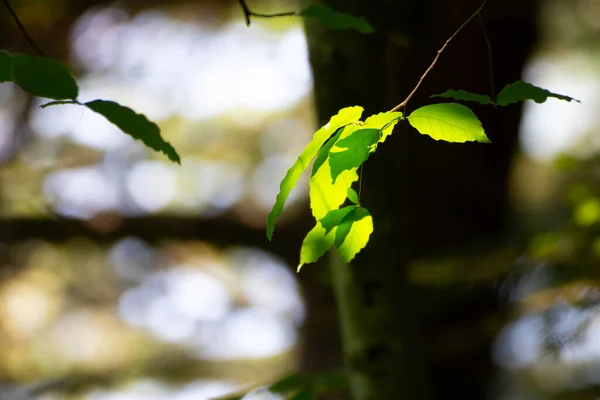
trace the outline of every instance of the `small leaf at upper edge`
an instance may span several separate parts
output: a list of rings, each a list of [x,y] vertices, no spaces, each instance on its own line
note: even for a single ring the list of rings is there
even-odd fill
[[[461,101],[467,101],[476,102],[485,105],[492,104],[491,98],[487,95],[478,94],[469,92],[464,90],[454,90],[450,89],[443,93],[439,94],[431,95],[430,97],[450,98]]]
[[[304,149],[294,164],[290,167],[280,185],[280,189],[272,209],[267,218],[267,237],[271,241],[274,230],[275,220],[282,214],[285,203],[289,194],[296,184],[301,175],[312,160],[317,154],[323,145],[330,137],[335,132],[341,127],[347,125],[360,119],[363,109],[360,105],[341,109],[336,115],[332,117],[328,123],[321,128],[315,133],[313,138]]]
[[[12,54],[12,75],[13,81],[17,84],[25,91],[37,96],[59,100],[76,99],[78,95],[79,89],[74,79],[66,68],[56,61],[50,58],[20,54]]]
[[[455,103],[441,103],[437,104],[427,105],[413,111],[408,118],[410,124],[421,133],[429,136],[436,140],[441,140],[449,142],[462,143],[469,141],[475,141],[483,143],[490,143],[479,120],[473,112],[467,107],[463,105]]]
[[[125,133],[130,135],[135,139],[141,140],[145,145],[156,151],[162,152],[172,161],[179,163],[181,162],[180,157],[170,143],[165,141],[161,136],[159,127],[155,123],[148,120],[145,116],[115,102],[102,100],[95,100],[83,104],[91,110],[102,115],[119,128]]]
[[[543,103],[550,97],[556,98],[561,100],[581,102],[580,101],[571,97],[551,92],[547,90],[522,81],[517,81],[504,87],[497,97],[497,104],[500,106],[504,106],[526,100],[532,100],[538,103]]]
[[[335,30],[353,29],[363,34],[369,34],[374,32],[373,28],[364,17],[357,17],[346,13],[338,12],[326,6],[318,4],[310,4],[298,14],[303,17],[311,17],[319,20],[328,27]]]
[[[359,197],[357,193],[354,189],[350,188],[348,188],[347,192],[347,196],[349,200],[353,203],[357,205],[359,205]]]

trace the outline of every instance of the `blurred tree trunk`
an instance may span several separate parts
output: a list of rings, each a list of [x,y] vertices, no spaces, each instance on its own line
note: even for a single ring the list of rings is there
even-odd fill
[[[450,395],[480,399],[485,397],[485,387],[463,375],[461,384],[453,381],[441,387],[430,381],[425,363],[427,356],[418,323],[421,314],[414,290],[407,278],[407,264],[409,260],[495,235],[505,226],[508,208],[507,179],[517,136],[521,108],[516,106],[503,109],[472,107],[482,121],[493,144],[452,144],[433,141],[403,123],[364,167],[363,202],[374,216],[375,230],[369,245],[351,265],[344,265],[333,255],[331,264],[334,289],[337,299],[346,365],[350,372],[353,397],[358,400],[446,398]],[[480,0],[468,0],[458,3],[441,0],[327,0],[327,4],[337,10],[363,16],[375,26],[376,34],[364,36],[348,31],[334,32],[308,20],[306,27],[315,87],[315,98],[319,122],[324,123],[343,106],[360,105],[365,108],[364,116],[388,110],[405,98],[432,60],[443,43],[480,4]],[[489,3],[483,14],[493,51],[496,89],[518,79],[535,39],[534,0]],[[478,93],[490,93],[487,49],[479,21],[475,19],[450,45],[415,97],[408,104],[407,113],[424,104],[428,96],[452,88],[462,88]],[[467,373],[469,366],[461,366],[461,360],[454,360],[454,367]]]

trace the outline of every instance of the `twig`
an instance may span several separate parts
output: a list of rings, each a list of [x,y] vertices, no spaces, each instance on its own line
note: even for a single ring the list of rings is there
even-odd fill
[[[390,110],[390,112],[396,111],[401,108],[405,107],[408,102],[416,92],[424,80],[425,78],[434,67],[442,53],[443,53],[448,45],[464,28],[473,18],[480,14],[480,13],[488,2],[490,0],[484,0],[480,6],[454,33],[448,38],[444,44],[437,52],[437,54],[433,61],[427,69],[423,74],[419,80],[417,84],[410,93],[405,100]]]
[[[251,17],[268,18],[295,16],[299,14],[294,11],[277,13],[271,14],[256,13],[250,10],[245,0],[238,0],[243,11],[247,27],[251,25]]]
[[[26,29],[9,3],[8,0],[3,0],[4,5],[7,10],[14,20],[23,36],[28,43],[39,55],[44,56],[43,52],[35,43],[32,38],[28,34]]]
[[[492,47],[482,15],[479,12],[478,17],[482,30],[487,49],[488,55],[489,82],[490,86],[490,92],[493,103],[496,99],[494,80],[493,59]]]

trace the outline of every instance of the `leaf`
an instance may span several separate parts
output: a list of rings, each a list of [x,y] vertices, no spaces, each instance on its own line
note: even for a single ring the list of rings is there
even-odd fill
[[[550,97],[571,102],[572,101],[580,102],[580,101],[571,97],[559,94],[553,93],[543,88],[538,87],[531,84],[520,81],[517,81],[504,87],[497,97],[497,104],[500,106],[504,106],[526,100],[532,100],[538,103],[543,103]]]
[[[324,217],[330,211],[336,209],[346,201],[347,195],[347,191],[358,178],[358,174],[356,172],[356,168],[343,171],[334,182],[331,175],[330,159],[328,156],[317,170],[313,169],[313,173],[310,179],[309,189],[310,205],[313,215],[317,221]],[[350,125],[345,127],[339,139],[342,139],[361,127],[360,125]]]
[[[338,129],[337,133],[332,137],[323,145],[318,154],[313,165],[311,176],[314,176],[319,169],[328,159],[330,150],[335,144],[339,139],[343,133],[345,129],[345,127]]]
[[[384,142],[387,137],[392,133],[393,129],[399,120],[403,119],[403,114],[400,112],[385,112],[370,116],[365,120],[363,128],[374,128],[382,130],[382,135],[379,141],[380,143]]]
[[[162,152],[172,161],[180,163],[180,157],[171,144],[167,142],[161,137],[159,128],[155,123],[148,120],[145,116],[115,102],[102,100],[95,100],[82,104],[93,111],[102,115],[118,127],[125,133],[130,135],[135,139],[141,140],[145,145],[156,151]]]
[[[287,376],[275,382],[269,386],[268,391],[275,393],[284,393],[297,390],[307,385],[308,380],[306,375],[295,374],[293,375]]]
[[[329,122],[315,133],[313,138],[305,148],[296,161],[288,171],[280,185],[280,191],[277,197],[274,205],[267,219],[267,237],[271,241],[273,233],[276,219],[282,214],[285,203],[289,194],[296,184],[301,175],[329,137],[341,127],[347,125],[360,119],[363,109],[362,107],[355,106],[342,109],[336,115],[331,118]]]
[[[412,112],[408,119],[410,124],[422,134],[428,135],[434,139],[443,141],[461,143],[469,141],[475,141],[485,143],[491,143],[486,135],[480,122],[473,112],[466,106],[455,103],[442,103],[424,106]]]
[[[314,399],[316,395],[315,391],[311,388],[305,388],[297,393],[291,397],[290,396],[290,400],[310,400]]]
[[[335,144],[333,148],[329,153],[329,164],[331,169],[331,173],[333,184],[341,173],[347,170],[357,169],[368,159],[369,155],[372,151],[372,146],[378,143],[381,137],[381,130],[371,128],[369,129],[359,129],[353,132],[347,137],[339,139]],[[343,151],[333,152],[337,148],[344,149]]]
[[[32,56],[21,54],[12,55],[12,74],[14,82],[18,84],[23,90],[36,96],[49,98],[57,100],[76,99],[78,95],[79,89],[76,82],[67,69],[55,60],[44,57]]]
[[[335,242],[338,252],[344,262],[349,263],[366,245],[373,230],[373,220],[368,210],[362,207],[357,207],[344,217],[336,229]]]
[[[319,221],[325,230],[325,234],[328,234],[332,230],[338,226],[347,214],[355,210],[357,206],[348,206],[341,209],[333,210],[329,212]]]
[[[0,83],[14,80],[12,79],[12,60],[10,54],[0,50]]]
[[[333,246],[335,238],[335,230],[327,233],[324,227],[318,221],[314,228],[309,231],[302,243],[300,255],[300,263],[297,269],[299,273],[301,268],[305,264],[316,262],[320,258]]]
[[[364,34],[369,34],[374,32],[373,27],[362,17],[358,17],[345,13],[337,12],[326,6],[318,4],[311,4],[299,13],[300,16],[314,18],[318,20],[331,29],[338,30],[352,29]]]
[[[574,211],[574,219],[576,223],[581,226],[590,226],[600,221],[600,200],[594,198],[590,198],[577,205],[576,209]]]
[[[350,187],[347,191],[347,198],[353,203],[357,205],[359,205],[359,197],[355,190],[351,188]]]
[[[450,89],[443,93],[430,96],[433,97],[450,98],[461,101],[470,101],[479,103],[485,105],[492,104],[492,100],[488,95],[484,95],[472,93],[464,90],[454,90]]]

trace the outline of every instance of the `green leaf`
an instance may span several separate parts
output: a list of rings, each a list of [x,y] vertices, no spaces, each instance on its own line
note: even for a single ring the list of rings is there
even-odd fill
[[[317,170],[313,169],[313,173],[310,179],[309,189],[310,205],[313,215],[317,221],[324,217],[329,211],[337,209],[346,201],[348,188],[352,187],[352,183],[358,180],[358,175],[356,172],[356,168],[343,171],[334,182],[331,174],[330,159],[328,156]],[[348,136],[358,129],[363,127],[357,124],[346,126],[340,136],[340,140]]]
[[[357,207],[344,217],[336,229],[335,238],[335,243],[339,254],[344,262],[349,263],[366,245],[373,230],[373,220],[368,210],[362,207]]]
[[[285,203],[289,194],[296,184],[301,175],[329,137],[341,127],[347,125],[360,119],[363,109],[362,107],[356,106],[342,109],[336,115],[331,118],[329,122],[315,133],[313,139],[305,148],[296,161],[288,171],[281,183],[280,190],[275,203],[267,219],[267,237],[271,241],[273,233],[276,219],[282,214]]]
[[[450,89],[443,93],[430,96],[433,97],[450,98],[461,101],[470,101],[479,103],[485,105],[492,104],[492,100],[488,95],[484,95],[472,93],[464,90],[454,90]]]
[[[159,128],[155,123],[150,121],[143,115],[137,113],[129,108],[112,101],[95,100],[82,104],[93,111],[102,115],[122,130],[122,131],[136,139],[140,140],[147,146],[156,151],[162,152],[172,161],[180,163],[180,157],[171,144],[167,142],[161,137]]]
[[[368,158],[373,149],[373,146],[377,144],[381,137],[381,130],[371,128],[369,129],[359,129],[353,132],[347,137],[339,139],[329,153],[329,161],[333,183],[342,172],[349,170],[356,169],[362,165]],[[337,149],[344,149],[343,151],[333,152]]]
[[[355,210],[357,206],[348,206],[341,209],[333,210],[329,212],[319,221],[325,230],[325,234],[328,234],[332,230],[338,226],[346,216],[349,213]]]
[[[392,133],[393,129],[399,120],[403,119],[403,114],[400,112],[385,112],[370,116],[365,120],[363,128],[373,128],[378,129],[382,131],[382,135],[379,141],[380,143],[385,141],[386,138]]]
[[[574,211],[574,219],[576,223],[581,226],[590,226],[600,221],[600,200],[593,198],[589,198],[577,205]]]
[[[428,135],[434,139],[443,141],[461,143],[469,141],[475,141],[485,143],[491,143],[486,135],[480,122],[473,112],[466,106],[454,103],[442,103],[424,106],[412,112],[408,119],[410,124],[422,134]]]
[[[287,376],[275,382],[269,386],[268,391],[275,393],[284,393],[292,391],[296,391],[301,388],[302,388],[308,384],[308,379],[306,375],[296,374]]]
[[[301,268],[304,264],[316,262],[320,258],[333,246],[335,238],[335,230],[327,233],[321,223],[317,222],[314,228],[310,231],[308,233],[304,239],[301,247],[300,258],[300,263],[297,270],[299,273]]]
[[[0,83],[14,80],[12,79],[12,60],[10,54],[0,50]]]
[[[369,34],[374,32],[373,27],[362,17],[358,17],[345,13],[337,12],[326,6],[318,4],[311,4],[299,13],[300,16],[314,18],[318,20],[331,29],[338,30],[352,29],[364,34]]]
[[[343,127],[338,129],[337,133],[332,137],[323,145],[318,154],[313,165],[311,176],[314,176],[319,169],[328,159],[330,150],[340,138],[346,128],[347,127]]]
[[[517,81],[506,86],[497,96],[497,104],[500,106],[504,106],[526,100],[532,100],[538,103],[543,103],[550,97],[556,98],[561,100],[581,102],[580,101],[571,97],[559,94],[553,93],[545,89],[521,81]]]
[[[311,400],[315,398],[316,394],[313,388],[305,388],[297,393],[291,397],[290,396],[290,400]]]
[[[355,190],[351,188],[350,187],[347,191],[347,198],[353,203],[357,205],[359,205],[359,197]]]
[[[36,96],[49,98],[57,100],[76,99],[78,95],[79,89],[76,82],[67,69],[55,60],[44,57],[32,56],[21,54],[16,54],[12,56],[13,80],[24,90]]]

